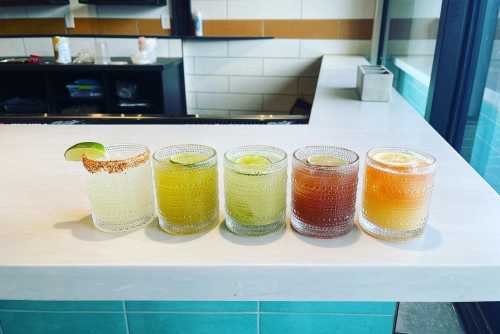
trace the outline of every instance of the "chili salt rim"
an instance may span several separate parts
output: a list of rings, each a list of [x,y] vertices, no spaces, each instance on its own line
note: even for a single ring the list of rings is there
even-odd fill
[[[147,147],[144,146],[144,151],[136,155],[126,159],[116,160],[94,160],[87,158],[84,154],[82,157],[82,162],[86,170],[91,173],[97,173],[102,171],[106,171],[110,174],[123,172],[130,168],[137,167],[147,162],[150,157],[150,153]]]

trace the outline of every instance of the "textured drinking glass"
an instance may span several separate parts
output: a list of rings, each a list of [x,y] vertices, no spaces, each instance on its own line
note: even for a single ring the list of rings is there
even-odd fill
[[[149,150],[144,145],[122,144],[105,147],[107,154],[106,158],[93,160],[83,157],[82,159],[84,166],[89,173],[88,182],[88,191],[94,224],[99,229],[106,232],[125,232],[139,228],[151,222],[155,216],[154,211],[154,198]]]
[[[213,148],[201,145],[177,145],[163,148],[154,153],[154,169],[157,203],[160,225],[168,234],[183,235],[198,233],[208,230],[218,223],[219,214],[217,157],[216,152]]]
[[[393,240],[403,240],[415,237],[422,233],[427,220],[436,164],[435,158],[425,153],[402,148],[375,148],[368,152],[366,160],[366,168],[364,181],[362,218],[360,222],[361,227],[369,234],[380,239]]]
[[[311,146],[298,149],[294,153],[292,179],[292,209],[291,224],[295,231],[301,234],[318,238],[331,238],[345,234],[352,230],[355,213],[356,194],[358,178],[359,158],[356,153],[344,148],[329,146]]]
[[[224,162],[224,181],[226,208],[226,225],[229,230],[238,235],[260,236],[283,229],[286,209],[287,163],[287,155],[283,150],[268,146],[245,146],[226,151]]]

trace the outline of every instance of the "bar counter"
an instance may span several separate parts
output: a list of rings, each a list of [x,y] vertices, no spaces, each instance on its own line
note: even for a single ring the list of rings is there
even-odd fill
[[[309,125],[0,125],[0,148],[3,155],[0,166],[0,250],[0,299],[65,300],[220,300],[453,301],[476,301],[499,300],[500,256],[500,197],[394,90],[391,103],[360,102],[355,91],[356,65],[365,61],[360,57],[324,56]],[[95,141],[108,144],[126,142],[146,144],[153,151],[163,146],[180,143],[198,143],[214,147],[219,154],[220,192],[222,197],[222,153],[232,147],[248,144],[263,144],[276,146],[286,150],[290,157],[295,148],[312,144],[326,144],[347,147],[359,153],[363,167],[366,152],[373,146],[407,146],[428,152],[438,159],[438,167],[428,225],[423,236],[410,242],[392,243],[377,240],[356,229],[348,235],[333,240],[319,240],[298,236],[288,225],[285,232],[259,238],[244,238],[233,235],[220,226],[205,234],[189,237],[172,237],[161,231],[155,223],[141,230],[122,235],[106,234],[92,227],[85,186],[85,171],[79,163],[65,162],[63,155],[66,148],[80,141]],[[360,199],[358,188],[358,213]]]

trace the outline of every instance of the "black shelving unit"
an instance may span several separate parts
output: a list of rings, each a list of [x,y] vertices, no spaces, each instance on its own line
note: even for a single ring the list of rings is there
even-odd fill
[[[60,6],[67,5],[69,4],[69,0],[0,0],[0,7],[3,6],[20,6],[33,5],[31,6],[45,5]]]
[[[131,5],[138,6],[136,5],[149,6],[162,6],[166,5],[166,0],[79,0],[79,3],[87,4],[104,5]]]
[[[186,115],[186,108],[182,58],[160,60],[158,64],[146,65],[90,65],[30,64],[19,63],[13,64],[0,64],[0,117],[11,117],[29,114],[46,114],[51,117],[68,116],[82,116],[87,117],[94,114],[103,114],[119,116],[123,114],[136,114],[175,117],[182,117]],[[73,97],[66,86],[82,79],[94,80],[101,88],[101,96]],[[118,88],[124,85],[130,85],[136,88],[132,97],[119,97]],[[17,104],[4,104],[17,98]]]

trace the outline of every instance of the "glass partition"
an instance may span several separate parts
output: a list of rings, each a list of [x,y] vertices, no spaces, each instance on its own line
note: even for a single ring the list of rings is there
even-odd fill
[[[433,62],[442,3],[442,0],[393,0],[388,2],[388,8],[386,22],[386,42],[384,46],[384,56],[382,60],[386,67],[394,73],[394,87],[422,117],[426,117],[426,108]]]
[[[469,160],[474,169],[483,176],[490,185],[500,194],[500,33],[497,19],[497,30],[492,50],[491,59],[489,65],[486,84],[480,109],[469,110],[467,123],[461,152],[464,157]],[[497,18],[499,17],[497,9]]]

